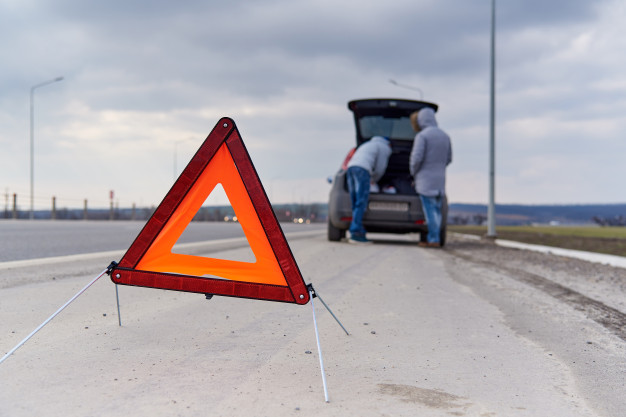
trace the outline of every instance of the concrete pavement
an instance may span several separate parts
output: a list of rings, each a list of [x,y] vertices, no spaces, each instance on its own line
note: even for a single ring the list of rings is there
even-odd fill
[[[387,416],[626,416],[623,393],[624,381],[626,343],[584,315],[519,281],[451,254],[454,239],[446,250],[421,249],[410,237],[380,236],[374,245],[362,246],[327,242],[322,235],[289,241],[306,281],[312,284],[352,334],[347,337],[318,301],[316,305],[331,403],[324,402],[310,303],[304,306],[219,297],[208,301],[199,295],[120,286],[123,327],[117,325],[114,285],[105,276],[0,367],[0,416]],[[106,266],[98,259],[67,264],[55,272],[55,280],[41,267],[32,282],[0,289],[0,353],[8,351]],[[219,254],[234,260],[244,249],[232,248]],[[9,279],[16,269],[0,269],[0,280]],[[589,350],[577,356],[570,351],[573,345]],[[575,359],[588,362],[584,369],[571,364]],[[529,335],[530,328],[544,336]],[[586,375],[599,379],[589,384]]]

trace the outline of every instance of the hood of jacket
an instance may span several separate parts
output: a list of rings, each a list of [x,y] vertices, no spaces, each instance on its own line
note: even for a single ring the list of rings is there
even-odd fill
[[[428,127],[438,127],[437,122],[435,116],[435,111],[429,107],[425,107],[418,112],[417,121],[420,128],[422,130]]]

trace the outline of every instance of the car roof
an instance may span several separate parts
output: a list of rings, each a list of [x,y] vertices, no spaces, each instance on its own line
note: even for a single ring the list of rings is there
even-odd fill
[[[397,117],[406,116],[425,107],[430,107],[437,111],[439,106],[435,103],[413,100],[389,98],[371,98],[367,99],[359,99],[348,102],[348,108],[353,112],[356,117],[367,115],[383,115],[389,117]]]

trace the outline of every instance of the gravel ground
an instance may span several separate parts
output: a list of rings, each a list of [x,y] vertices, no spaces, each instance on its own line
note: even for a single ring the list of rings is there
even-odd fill
[[[601,315],[593,320],[609,323],[600,323],[608,326],[622,338],[626,340],[626,269],[545,253],[501,247],[486,239],[472,239],[452,233],[444,251],[447,255],[454,256],[498,270],[511,273],[520,280],[541,289],[550,295],[572,305],[579,310],[594,310],[587,315]]]

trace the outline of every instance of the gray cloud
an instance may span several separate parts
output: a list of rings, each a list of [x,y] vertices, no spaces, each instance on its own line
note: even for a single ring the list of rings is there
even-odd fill
[[[321,178],[333,172],[353,142],[352,120],[344,104],[352,98],[384,95],[416,98],[416,93],[388,84],[389,78],[421,87],[427,99],[439,102],[441,124],[454,134],[456,160],[451,169],[450,189],[465,201],[483,201],[487,192],[474,198],[462,192],[470,187],[463,178],[484,179],[486,168],[490,2],[397,0],[391,2],[361,1],[141,1],[83,2],[76,0],[46,2],[0,3],[0,47],[4,53],[0,90],[0,144],[18,157],[0,160],[4,187],[24,189],[29,87],[62,74],[66,81],[37,91],[37,122],[41,170],[50,172],[50,184],[41,184],[42,191],[61,185],[82,190],[97,182],[99,187],[128,187],[128,193],[135,192],[125,179],[135,169],[155,169],[154,161],[162,161],[162,180],[171,179],[171,155],[175,141],[188,137],[203,138],[221,114],[235,116],[254,155],[261,176],[272,179],[276,190],[281,180]],[[514,1],[498,1],[498,98],[499,165],[505,175],[521,177],[545,155],[563,159],[567,148],[566,165],[578,160],[568,146],[574,143],[588,155],[597,152],[589,140],[572,140],[577,131],[601,133],[604,147],[622,149],[618,141],[626,84],[620,72],[623,31],[614,23],[625,13],[615,1]],[[76,175],[90,170],[96,160],[116,164],[114,172]],[[141,191],[144,201],[158,199],[158,193]],[[519,183],[520,199],[531,198],[523,185]],[[129,157],[140,151],[143,155],[131,164]],[[548,194],[535,197],[539,202],[550,198]],[[558,198],[560,202],[578,197],[571,195]],[[71,165],[75,173],[61,173]],[[188,145],[180,145],[181,156]]]

